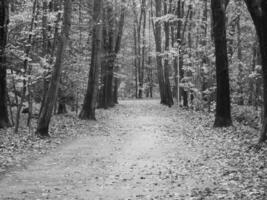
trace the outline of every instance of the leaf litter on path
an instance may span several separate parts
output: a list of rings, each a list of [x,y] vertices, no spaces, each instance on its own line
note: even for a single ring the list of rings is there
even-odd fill
[[[36,161],[28,164],[26,169],[14,171],[3,179],[0,183],[0,188],[6,188],[0,191],[0,199],[61,199],[103,199],[107,200],[130,199],[140,199],[159,200],[172,199],[176,200],[188,199],[193,200],[208,199],[212,200],[221,199],[246,199],[250,200],[257,199],[266,199],[267,187],[266,145],[258,154],[248,150],[257,136],[252,129],[236,123],[234,127],[219,129],[212,129],[213,116],[209,114],[161,106],[156,100],[151,101],[122,101],[121,104],[110,110],[98,110],[98,122],[92,122],[80,121],[74,117],[63,117],[54,121],[52,131],[55,137],[49,142],[33,142],[31,148],[39,152],[46,148],[49,152]],[[67,137],[81,135],[74,140],[66,143],[60,139],[59,135]],[[16,150],[20,142],[12,147]],[[55,150],[50,150],[52,145]],[[61,144],[60,148],[55,148]]]

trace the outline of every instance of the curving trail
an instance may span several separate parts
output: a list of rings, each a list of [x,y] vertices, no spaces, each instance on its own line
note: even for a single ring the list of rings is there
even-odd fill
[[[0,200],[41,200],[45,199],[58,200],[93,200],[156,199],[194,199],[194,191],[196,188],[203,193],[195,195],[195,196],[204,195],[206,199],[218,199],[210,193],[215,187],[216,180],[211,176],[219,167],[211,158],[207,159],[201,150],[202,146],[192,145],[184,134],[189,123],[186,119],[179,116],[174,108],[169,108],[159,105],[158,101],[123,101],[116,108],[102,112],[105,113],[94,126],[95,133],[82,137],[62,146],[55,151],[30,164],[26,169],[15,171],[6,176],[0,183]]]

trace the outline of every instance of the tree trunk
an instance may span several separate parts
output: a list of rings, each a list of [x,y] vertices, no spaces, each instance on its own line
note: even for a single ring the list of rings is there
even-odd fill
[[[118,94],[119,80],[116,76],[114,79],[114,83],[113,96],[113,100],[114,104],[118,104]]]
[[[261,56],[263,77],[263,93],[264,105],[263,120],[262,128],[259,140],[259,144],[267,140],[267,2],[262,0],[245,0],[246,4],[251,16],[254,23],[259,40]]]
[[[180,96],[179,93],[179,84],[180,80],[179,75],[179,63],[177,62],[180,62],[180,53],[181,35],[181,29],[182,21],[180,20],[177,23],[176,21],[177,26],[176,31],[176,35],[174,35],[174,31],[172,32],[173,36],[173,47],[176,41],[177,45],[178,56],[175,57],[173,66],[174,70],[174,79],[175,83],[174,87],[174,91],[173,93],[176,99],[178,105],[179,103]],[[182,19],[181,18],[181,0],[178,0],[177,2],[176,11],[176,15],[178,19]]]
[[[52,115],[53,110],[57,95],[62,67],[62,65],[64,58],[64,54],[66,47],[68,41],[71,23],[72,5],[72,0],[65,0],[64,4],[64,8],[63,25],[61,34],[58,41],[58,46],[55,65],[54,66],[50,83],[44,102],[43,101],[44,105],[42,107],[42,111],[41,111],[37,126],[36,134],[40,136],[41,137],[49,137],[49,125]]]
[[[5,49],[7,41],[7,36],[9,19],[9,15],[8,11],[9,9],[8,4],[8,0],[0,0],[0,128],[6,128],[10,126],[9,117],[8,119],[7,100],[7,90],[6,73],[6,69],[7,65],[6,60]]]
[[[164,82],[162,61],[161,52],[162,48],[161,47],[161,23],[157,20],[155,23],[155,36],[156,54],[157,70],[159,86],[161,100],[162,105],[164,101]],[[156,13],[156,17],[161,17],[162,8],[162,4],[161,0],[155,0]]]
[[[42,23],[42,27],[43,31],[42,29],[43,43],[43,56],[45,56],[48,52],[48,45],[49,47],[48,42],[49,44],[48,39],[48,1],[43,1],[43,10]]]
[[[59,101],[58,105],[57,114],[66,114],[67,112],[67,108],[65,103],[61,101]]]
[[[115,105],[113,101],[113,82],[114,76],[113,78],[115,59],[114,57],[109,63],[107,72],[106,77],[106,82],[105,80],[106,88],[105,86],[106,90],[105,92],[106,94],[106,104],[107,108],[112,107],[116,106]]]
[[[230,102],[230,93],[229,78],[228,59],[227,55],[226,34],[226,27],[225,22],[226,18],[225,14],[226,6],[224,0],[211,0],[211,6],[213,18],[213,29],[215,44],[216,68],[217,91],[216,98],[216,110],[214,127],[226,127],[232,125],[231,115]]]
[[[202,19],[203,23],[203,35],[202,44],[204,47],[204,54],[201,63],[200,74],[199,72],[200,78],[200,89],[202,93],[202,98],[203,100],[205,96],[204,92],[207,88],[208,82],[207,84],[207,79],[206,79],[204,70],[202,70],[204,65],[209,66],[208,63],[209,58],[208,57],[208,46],[207,42],[208,28],[208,1],[205,1],[204,4],[204,10]]]
[[[26,59],[24,59],[23,66],[23,72],[22,74],[24,79],[23,82],[22,80],[23,84],[21,91],[21,98],[20,102],[17,107],[17,111],[16,116],[14,133],[18,133],[19,126],[20,122],[20,116],[24,101],[25,101],[27,89],[27,83],[26,78],[27,80],[27,75],[31,75],[29,73],[29,62],[28,58],[33,46],[32,43],[33,34],[32,34],[34,27],[34,23],[36,16],[37,9],[37,5],[38,1],[36,0],[34,0],[33,3],[33,7],[31,21],[30,25],[29,34],[27,41],[27,45],[25,45],[25,55]]]
[[[139,98],[141,98],[143,97],[144,85],[144,81],[145,65],[145,48],[146,40],[145,36],[146,30],[146,0],[142,0],[142,6],[141,10],[143,18],[142,37],[142,46],[141,59],[140,76],[140,83]],[[141,24],[142,19],[142,17],[140,22]]]
[[[169,75],[169,65],[168,56],[167,56],[164,61],[164,92],[165,96],[163,101],[166,106],[167,104],[170,108],[173,105],[173,101],[172,94],[170,86]],[[165,22],[164,24],[165,38],[165,51],[168,52],[169,50],[170,42],[169,37],[170,39],[170,33],[169,22]],[[165,0],[164,5],[164,11],[165,15],[168,14],[168,0]]]
[[[138,68],[137,55],[138,57],[137,52],[137,31],[135,23],[134,25],[134,51],[135,55],[134,58],[135,74],[135,96],[137,100],[138,96],[138,89],[139,85],[138,82],[139,84]]]
[[[65,92],[63,90],[62,92],[61,86],[62,82],[62,78],[61,77],[60,84],[60,85],[58,89],[57,95],[57,99],[58,103],[57,108],[55,107],[57,110],[57,114],[65,114],[67,113],[66,98],[63,93]]]
[[[178,48],[179,54],[179,58],[177,58],[177,65],[175,71],[175,76],[178,77],[176,85],[178,85],[176,87],[177,95],[179,99],[182,97],[183,97],[183,106],[186,107],[188,106],[187,93],[184,89],[184,88],[179,86],[179,84],[184,77],[184,73],[183,64],[184,64],[182,50],[180,51],[182,44],[183,46],[184,40],[184,35],[187,23],[187,16],[185,21],[184,19],[185,13],[185,2],[181,0],[179,0],[177,3],[177,9],[176,14],[179,19],[177,26],[177,43],[179,44]],[[179,88],[179,95],[178,92],[178,86]],[[179,70],[178,68],[179,66]]]
[[[238,62],[239,60],[238,69],[239,73],[238,78],[238,90],[240,97],[239,95],[238,101],[238,105],[244,105],[243,90],[243,66],[241,62],[242,62],[242,49],[241,32],[241,25],[240,14],[238,15],[237,24],[237,39],[238,45],[237,43],[238,49]],[[240,4],[239,6],[241,6]]]
[[[81,112],[79,116],[80,119],[85,119],[94,120],[96,119],[95,115],[95,111],[96,107],[98,91],[99,81],[99,73],[101,65],[102,49],[102,15],[103,1],[101,0],[94,0],[94,10],[93,19],[94,23],[92,39],[92,50],[91,65],[89,73],[87,89],[83,105]]]
[[[124,0],[123,0],[121,5],[120,16],[116,18],[116,13],[112,5],[107,5],[105,11],[105,18],[104,16],[105,25],[103,31],[104,35],[103,44],[106,57],[105,61],[103,61],[101,66],[101,70],[103,85],[101,89],[101,94],[99,100],[99,107],[106,109],[115,105],[113,94],[114,94],[113,90],[114,86],[113,87],[114,81],[114,70],[116,62],[117,55],[120,49],[122,35],[123,33],[124,20],[125,14],[125,9]]]

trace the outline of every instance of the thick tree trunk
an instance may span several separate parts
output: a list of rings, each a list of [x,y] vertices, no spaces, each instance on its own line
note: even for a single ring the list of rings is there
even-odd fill
[[[228,59],[227,55],[226,36],[226,27],[225,22],[226,18],[225,13],[225,8],[226,8],[224,0],[211,0],[211,4],[213,19],[213,29],[215,44],[216,68],[217,91],[216,100],[216,110],[214,127],[226,127],[232,125],[231,115],[230,102],[230,93],[229,78]]]
[[[263,121],[261,133],[259,140],[259,144],[267,140],[267,1],[261,0],[245,0],[248,9],[250,13],[254,23],[259,40],[262,64],[263,80],[263,88],[264,86],[263,94],[264,104]]]
[[[161,103],[163,104],[164,100],[164,83],[163,70],[162,61],[162,57],[160,56],[162,48],[161,47],[161,40],[162,42],[161,33],[161,23],[157,20],[155,23],[155,40],[156,50],[157,56],[156,54],[157,70],[158,78],[160,95],[161,99]],[[162,4],[161,0],[155,0],[156,12],[156,17],[161,17],[162,8]]]
[[[107,5],[104,20],[106,22],[103,31],[104,35],[103,44],[106,57],[105,61],[103,61],[101,66],[102,72],[101,70],[103,86],[100,90],[99,106],[97,107],[106,109],[115,105],[113,94],[114,94],[113,90],[114,86],[114,68],[116,61],[117,55],[120,49],[122,35],[123,33],[124,20],[125,14],[125,9],[124,0],[123,0],[121,5],[120,16],[118,17],[119,21],[114,21],[117,19],[114,15],[117,13],[113,9],[111,5]]]
[[[170,107],[173,105],[173,101],[172,94],[170,86],[169,75],[169,65],[168,56],[164,61],[164,91],[165,95],[164,100],[164,104]],[[170,31],[169,22],[165,22],[164,24],[165,38],[165,51],[169,51],[170,41]],[[168,14],[168,0],[165,0],[164,5],[164,11],[165,15]]]
[[[7,92],[6,73],[6,69],[7,65],[6,60],[5,49],[7,41],[7,36],[9,19],[9,15],[8,11],[9,9],[8,4],[8,0],[0,0],[0,128],[6,128],[11,125],[10,124],[8,116],[7,103]]]
[[[94,25],[92,39],[93,43],[91,44],[93,45],[92,50],[91,67],[90,68],[88,82],[87,89],[85,97],[84,102],[79,118],[84,119],[94,120],[96,119],[95,115],[95,111],[96,107],[98,91],[99,81],[99,73],[102,61],[101,62],[102,52],[102,26],[103,28],[102,19],[102,15],[103,1],[101,0],[94,0],[94,10],[93,19],[95,24]]]
[[[69,33],[71,24],[72,4],[72,0],[65,0],[64,7],[63,25],[61,34],[58,41],[58,46],[55,65],[54,66],[50,83],[42,108],[38,122],[37,127],[36,134],[42,137],[49,137],[49,125],[51,118],[57,95],[59,84],[62,66],[62,65],[64,58],[64,54],[67,43],[69,37]]]

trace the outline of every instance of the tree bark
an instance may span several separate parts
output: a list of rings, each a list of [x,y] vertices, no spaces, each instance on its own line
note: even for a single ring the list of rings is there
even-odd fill
[[[169,65],[168,56],[167,56],[164,61],[164,97],[164,101],[163,99],[164,104],[169,106],[170,108],[173,104],[173,101],[172,94],[170,86],[169,75]],[[169,51],[170,41],[170,31],[169,22],[164,22],[165,40],[165,51],[167,52]],[[168,10],[168,0],[165,0],[164,5],[164,11],[165,15],[169,13]]]
[[[79,117],[80,119],[91,120],[96,120],[95,113],[98,92],[99,80],[99,73],[101,65],[102,49],[102,26],[103,28],[102,19],[103,21],[102,16],[103,1],[101,0],[94,0],[94,8],[93,19],[94,23],[92,39],[92,48],[91,65],[89,73],[87,89],[82,109],[80,115],[79,113]]]
[[[104,18],[105,23],[105,27],[103,31],[104,33],[104,45],[103,43],[105,53],[107,58],[102,62],[102,76],[103,86],[100,92],[101,94],[99,100],[99,107],[107,109],[107,108],[115,106],[114,97],[113,98],[114,92],[113,93],[114,83],[114,71],[117,55],[120,50],[121,40],[123,32],[125,13],[125,2],[126,1],[122,0],[120,15],[118,18],[118,21],[115,21],[116,18],[115,13],[111,5],[106,5],[105,20]]]
[[[56,61],[54,66],[50,83],[42,108],[38,122],[37,127],[36,134],[40,136],[41,137],[49,137],[49,125],[51,118],[57,95],[62,67],[62,64],[64,59],[64,55],[67,44],[69,38],[69,34],[71,25],[72,5],[72,0],[65,0],[64,5],[63,25],[61,34],[58,41],[58,47],[56,57]]]
[[[162,50],[161,45],[161,24],[159,20],[156,20],[155,25],[155,34],[154,32],[155,37],[156,53],[157,70],[159,86],[160,95],[161,99],[161,103],[163,104],[164,94],[164,82],[162,60],[161,54],[160,56]],[[155,0],[156,13],[156,17],[161,17],[162,8],[162,4],[161,0]]]
[[[32,42],[33,34],[32,34],[34,26],[34,21],[36,17],[37,5],[38,1],[36,0],[34,0],[33,3],[33,7],[31,21],[30,25],[29,34],[27,41],[27,45],[25,45],[25,55],[26,59],[24,59],[23,66],[23,72],[22,74],[24,78],[22,88],[20,92],[21,92],[21,98],[20,102],[17,107],[17,111],[16,115],[14,132],[17,133],[19,128],[21,111],[26,97],[27,87],[27,83],[26,79],[28,74],[29,76],[29,62],[28,58],[30,53],[32,49]]]
[[[116,76],[114,79],[114,83],[113,96],[113,100],[114,104],[118,104],[119,103],[118,100],[118,94],[119,80]]]
[[[7,65],[6,60],[6,56],[5,49],[7,41],[8,26],[9,20],[9,15],[8,10],[9,12],[8,0],[0,0],[0,128],[6,128],[10,126],[9,117],[8,119],[7,100],[7,90],[6,73],[6,69]]]
[[[261,132],[259,140],[259,144],[267,140],[267,2],[263,0],[245,0],[246,5],[254,23],[259,40],[261,56],[263,79],[263,98],[264,102],[263,121]]]
[[[244,79],[243,70],[243,66],[241,62],[242,62],[242,49],[241,32],[241,16],[239,13],[237,20],[237,41],[238,51],[237,55],[239,63],[238,66],[239,75],[238,76],[238,91],[240,96],[239,96],[238,100],[238,104],[240,105],[244,105],[243,90],[243,77]],[[239,6],[241,6],[240,4]]]
[[[226,34],[226,27],[225,22],[226,18],[225,13],[225,8],[226,8],[224,0],[211,0],[211,6],[213,18],[213,29],[215,44],[216,68],[217,93],[216,96],[216,110],[214,127],[226,127],[232,125],[231,115],[230,102],[230,93],[229,78],[228,59],[227,55]]]
[[[63,90],[62,92],[61,85],[61,83],[59,87],[58,89],[57,96],[58,101],[57,99],[58,103],[57,110],[57,114],[66,114],[68,112],[67,109],[66,102],[66,98],[63,93],[65,92]],[[62,82],[62,78],[61,77],[60,84],[61,82],[62,84],[61,80]]]
[[[66,114],[68,112],[67,109],[66,104],[63,102],[59,101],[58,105],[57,114]]]
[[[143,97],[144,87],[144,82],[145,64],[145,47],[146,41],[145,37],[146,21],[146,0],[142,0],[141,11],[142,14],[141,15],[140,22],[139,22],[141,26],[142,18],[143,16],[142,39],[142,51],[140,52],[141,54],[141,58],[140,75],[140,85],[139,94],[139,98],[141,98]],[[141,38],[140,41],[141,43]],[[141,32],[141,29],[140,30]]]
[[[137,100],[138,96],[138,89],[139,83],[138,85],[139,81],[138,70],[137,52],[137,29],[135,23],[134,25],[134,51],[135,55],[134,58],[135,74],[135,96]]]

